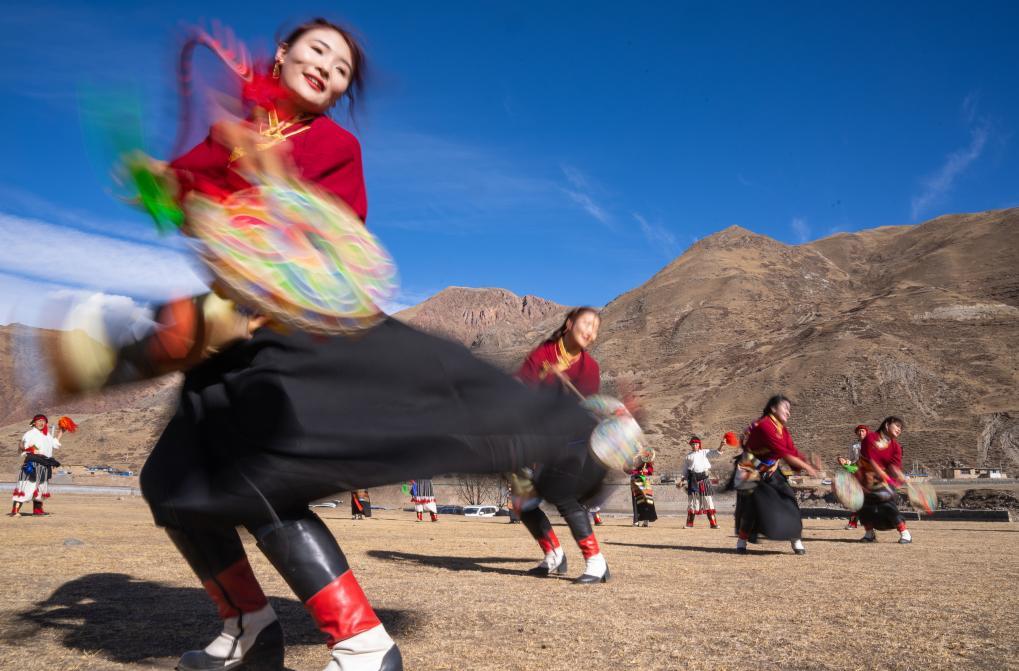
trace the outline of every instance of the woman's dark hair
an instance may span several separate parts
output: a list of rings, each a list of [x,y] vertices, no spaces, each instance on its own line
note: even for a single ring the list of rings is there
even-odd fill
[[[598,310],[589,306],[581,306],[574,309],[567,313],[561,326],[552,333],[546,340],[546,342],[555,342],[564,336],[570,323],[575,323],[578,318],[587,313],[593,314],[600,319],[600,315]]]
[[[347,98],[347,111],[352,119],[365,85],[367,63],[364,51],[359,41],[350,30],[324,18],[318,17],[300,24],[291,30],[281,39],[277,38],[277,43],[289,47],[305,33],[316,28],[327,28],[335,31],[346,41],[351,51],[352,59],[352,69],[349,86],[343,97]]]
[[[885,418],[879,427],[878,432],[882,434],[890,437],[890,434],[888,430],[891,425],[895,424],[899,425],[901,429],[905,430],[905,425],[903,420],[896,416],[890,416]]]
[[[772,413],[777,406],[783,402],[788,402],[791,406],[791,400],[783,394],[778,394],[773,396],[768,400],[761,413],[761,417]]]

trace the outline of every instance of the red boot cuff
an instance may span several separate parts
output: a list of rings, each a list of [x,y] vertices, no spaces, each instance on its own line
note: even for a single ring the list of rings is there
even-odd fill
[[[305,605],[320,630],[329,636],[328,645],[331,649],[338,642],[349,638],[381,624],[363,591],[349,569],[309,599]]]
[[[225,619],[241,614],[259,610],[267,605],[267,600],[246,558],[242,558],[213,578],[203,582],[203,587],[216,604],[220,618]]]
[[[583,557],[587,559],[600,553],[600,549],[598,543],[593,533],[587,537],[579,540],[577,542],[582,552]]]

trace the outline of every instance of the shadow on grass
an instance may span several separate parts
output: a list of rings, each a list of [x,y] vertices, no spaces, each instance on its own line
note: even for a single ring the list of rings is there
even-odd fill
[[[861,540],[862,536],[859,535],[852,538],[829,538],[807,537],[802,539],[805,544],[816,543],[843,543],[861,545],[867,544]],[[892,535],[887,537],[891,539]]]
[[[1019,533],[1019,529],[989,529],[971,528],[967,529],[963,528],[938,528],[937,531],[960,531],[965,532],[988,533]]]
[[[434,567],[456,572],[463,571],[470,571],[515,576],[525,575],[525,571],[484,565],[491,563],[523,563],[532,564],[536,561],[532,559],[497,557],[488,557],[480,558],[424,555],[394,551],[373,550],[366,553],[371,557],[388,561],[412,563],[420,565]]]
[[[58,632],[63,647],[84,652],[97,652],[116,662],[135,663],[156,658],[176,658],[185,651],[202,647],[219,634],[221,625],[211,601],[202,589],[171,586],[116,573],[98,573],[84,576],[61,585],[47,599],[15,615],[17,623],[0,634],[0,641],[30,643],[31,637],[49,631]],[[288,645],[322,645],[325,660],[325,636],[317,630],[301,603],[293,599],[270,598],[270,602],[282,623]],[[390,634],[398,638],[414,628],[413,618],[403,611],[381,610],[376,612]]]
[[[736,554],[734,548],[724,548],[701,546],[673,545],[630,543],[617,542],[615,541],[605,541],[603,545],[612,545],[650,549],[676,550],[701,552],[715,554]],[[749,546],[749,555],[772,555],[791,554],[791,552],[784,552],[773,550],[759,550],[752,546]]]

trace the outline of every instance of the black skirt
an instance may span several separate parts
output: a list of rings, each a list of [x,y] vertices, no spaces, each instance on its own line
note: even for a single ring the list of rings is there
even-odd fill
[[[318,337],[298,332],[282,334],[266,328],[187,373],[178,408],[148,459],[141,476],[143,492],[159,524],[172,525],[263,523],[282,511],[290,512],[331,494],[449,473],[504,473],[537,463],[567,479],[590,470],[588,440],[596,421],[572,399],[552,391],[532,390],[475,357],[460,345],[418,331],[391,318],[355,337]]]
[[[867,528],[872,528],[876,530],[887,530],[896,529],[904,521],[897,507],[896,494],[887,490],[882,490],[878,492],[865,492],[863,505],[857,513],[859,521]]]
[[[743,496],[739,498],[738,521],[740,530],[750,533],[759,533],[773,540],[792,540],[800,538],[802,534],[802,520],[796,497],[785,476],[779,469],[767,476],[763,476],[754,489],[741,492]]]
[[[652,522],[657,521],[658,518],[654,502],[653,494],[649,495],[637,480],[631,480],[631,494],[634,501],[636,516],[635,521],[645,521]],[[645,489],[650,490],[650,486]]]

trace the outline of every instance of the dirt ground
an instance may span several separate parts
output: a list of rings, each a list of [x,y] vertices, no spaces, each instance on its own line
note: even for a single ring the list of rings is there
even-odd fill
[[[805,557],[793,556],[785,543],[763,543],[747,556],[734,556],[729,518],[720,530],[682,528],[682,520],[668,517],[649,528],[634,528],[622,517],[609,518],[597,532],[613,576],[605,585],[578,586],[561,579],[536,579],[522,575],[540,556],[525,530],[502,519],[442,518],[438,524],[416,523],[412,514],[386,510],[370,520],[353,522],[344,509],[321,510],[386,626],[400,644],[408,670],[731,669],[1019,669],[1016,615],[1019,611],[1019,523],[915,522],[912,546],[897,546],[895,532],[879,533],[879,544],[859,544],[860,532],[843,530],[836,521],[807,521]],[[0,540],[6,569],[0,575],[0,669],[29,668],[75,670],[171,669],[180,652],[211,640],[218,630],[213,608],[166,537],[152,523],[140,498],[60,495],[51,500],[49,517],[0,518]],[[289,669],[320,671],[327,662],[327,649],[300,605],[251,543],[250,558],[287,630]],[[582,559],[565,526],[556,525],[575,578],[582,570]]]

